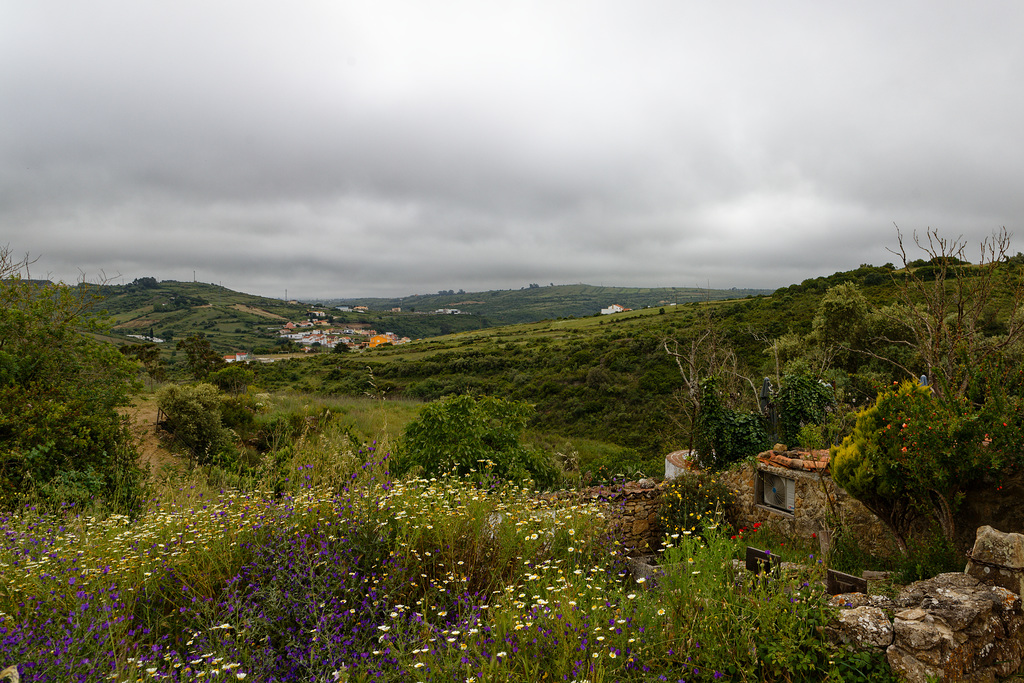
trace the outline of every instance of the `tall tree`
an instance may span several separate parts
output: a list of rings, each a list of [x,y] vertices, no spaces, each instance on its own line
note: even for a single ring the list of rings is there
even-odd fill
[[[903,270],[894,274],[901,305],[887,310],[892,325],[904,328],[908,336],[903,339],[883,339],[886,343],[911,346],[919,357],[920,369],[896,363],[914,378],[921,371],[926,374],[938,396],[957,399],[966,395],[974,369],[995,359],[1024,336],[1024,316],[1019,315],[1024,299],[1024,278],[1007,270],[1006,277],[1001,277],[1000,270],[1007,263],[1010,246],[1010,234],[1003,228],[981,242],[979,262],[972,265],[966,261],[967,242],[961,237],[953,239],[941,237],[935,229],[927,229],[924,241],[914,232],[913,243],[930,257],[924,267],[912,267],[917,261],[910,261],[903,235],[898,230],[898,249],[894,251],[903,263]],[[997,296],[1001,287],[1008,288],[1002,294],[1009,309],[1000,312],[1005,320],[1001,335],[987,337],[983,332],[989,318],[997,314]]]
[[[177,341],[176,349],[186,351],[186,363],[190,373],[198,380],[203,380],[212,372],[222,367],[225,363],[223,358],[216,353],[208,339],[197,334],[193,334],[185,339]]]

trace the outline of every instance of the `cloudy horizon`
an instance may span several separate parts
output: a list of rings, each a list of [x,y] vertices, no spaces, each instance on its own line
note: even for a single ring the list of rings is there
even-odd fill
[[[867,263],[895,262],[896,230],[963,235],[973,261],[979,241],[999,228],[1019,232],[1024,196],[1016,187],[1024,166],[1024,45],[1024,5],[1015,2],[705,3],[671,1],[510,3],[388,1],[141,3],[124,0],[0,2],[0,245],[36,259],[32,274],[66,280],[147,277],[215,282],[235,290],[272,297],[345,298],[518,288],[532,283],[771,289]]]

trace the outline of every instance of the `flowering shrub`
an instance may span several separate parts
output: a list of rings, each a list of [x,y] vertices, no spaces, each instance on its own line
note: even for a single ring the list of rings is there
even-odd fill
[[[929,389],[914,382],[905,382],[891,391],[880,393],[874,404],[859,413],[853,433],[832,450],[831,466],[836,483],[860,500],[892,529],[902,550],[906,551],[907,534],[914,520],[925,514],[933,515],[948,539],[953,539],[955,509],[966,486],[988,468],[990,453],[982,445],[985,438],[983,424],[965,402],[939,401]]]

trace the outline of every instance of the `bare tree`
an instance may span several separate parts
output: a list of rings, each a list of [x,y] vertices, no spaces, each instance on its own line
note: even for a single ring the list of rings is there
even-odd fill
[[[757,403],[757,388],[751,380],[738,372],[738,363],[734,352],[728,347],[710,309],[706,301],[701,307],[698,321],[694,326],[696,333],[688,342],[681,342],[677,339],[664,339],[663,344],[666,353],[676,361],[684,385],[677,394],[686,423],[682,426],[689,435],[688,449],[693,450],[696,424],[702,405],[702,383],[710,377],[718,376],[728,380],[739,380],[748,384]]]
[[[1009,282],[1000,277],[999,268],[1006,262],[1010,246],[1010,235],[1004,227],[980,243],[980,260],[975,264],[966,263],[967,242],[961,237],[950,239],[941,237],[935,229],[928,228],[923,241],[915,231],[913,243],[929,257],[927,272],[912,268],[904,237],[897,226],[898,250],[889,250],[902,260],[903,270],[894,274],[900,306],[887,312],[890,322],[909,332],[907,339],[882,338],[886,343],[913,347],[937,395],[945,397],[962,397],[967,390],[972,370],[997,356],[1020,339],[1024,331],[1024,318],[1018,313],[1024,300],[1024,281],[1015,274]],[[1003,334],[987,338],[981,331],[987,319],[995,313],[997,290],[1003,282],[1007,282],[1010,305]],[[884,358],[916,378],[917,372],[891,359]]]

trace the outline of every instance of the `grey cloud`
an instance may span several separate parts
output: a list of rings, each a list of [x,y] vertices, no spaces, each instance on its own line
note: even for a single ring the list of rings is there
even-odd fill
[[[772,287],[858,265],[890,261],[896,222],[907,231],[931,227],[977,240],[999,226],[1018,227],[1024,202],[1014,183],[1021,175],[1024,51],[1016,34],[1024,12],[1015,2],[864,3],[849,7],[807,2],[706,4],[572,2],[543,7],[455,2],[310,3],[286,8],[267,3],[148,4],[112,1],[95,5],[56,0],[6,8],[0,34],[0,223],[12,248],[34,252],[53,274],[72,279],[81,271],[185,279],[195,270],[232,288],[278,296],[341,296],[520,286],[532,281]]]

